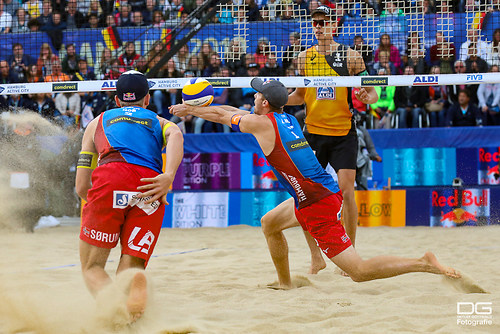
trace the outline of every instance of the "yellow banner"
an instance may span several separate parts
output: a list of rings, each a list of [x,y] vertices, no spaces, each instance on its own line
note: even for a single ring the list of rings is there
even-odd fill
[[[405,226],[406,206],[406,190],[372,190],[370,191],[356,191],[355,196],[358,209],[358,225],[366,227],[377,226],[382,226],[401,227]]]

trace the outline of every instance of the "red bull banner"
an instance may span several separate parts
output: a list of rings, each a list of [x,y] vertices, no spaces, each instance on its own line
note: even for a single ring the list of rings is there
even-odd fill
[[[195,190],[216,190],[241,189],[240,153],[185,153],[183,160],[178,170],[171,189],[178,190],[186,189]]]
[[[367,227],[370,226],[381,226],[402,227],[406,225],[406,190],[374,190],[370,191],[356,191],[355,194],[356,201],[358,208],[358,225]]]
[[[490,224],[490,189],[456,189],[450,188],[431,191],[431,209],[430,226],[454,227],[467,226],[477,226]]]
[[[252,172],[253,176],[253,189],[269,189],[280,188],[281,186],[276,176],[272,170],[270,165],[262,152],[253,154],[253,168]]]
[[[479,163],[478,172],[478,184],[483,185],[483,184],[496,185],[500,185],[500,173],[499,169],[500,153],[500,147],[482,147],[478,149],[478,165]]]

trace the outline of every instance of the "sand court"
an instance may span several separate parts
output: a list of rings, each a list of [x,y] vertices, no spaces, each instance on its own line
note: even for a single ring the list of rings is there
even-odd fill
[[[80,272],[78,252],[78,226],[64,226],[38,230],[33,233],[1,231],[2,254],[0,261],[0,333],[222,333],[407,333],[451,333],[500,333],[500,294],[498,290],[500,283],[500,226],[449,229],[422,227],[390,228],[360,228],[357,249],[363,258],[384,254],[419,257],[431,249],[443,264],[453,266],[464,273],[470,281],[452,282],[436,275],[419,273],[364,283],[356,283],[341,275],[331,262],[317,275],[308,275],[309,253],[301,230],[297,228],[284,231],[289,242],[291,272],[299,288],[287,291],[268,289],[277,279],[260,227],[236,226],[228,228],[170,229],[163,230],[147,270],[148,284],[148,305],[144,316],[131,326],[126,325],[125,296],[123,288],[129,278],[124,278],[108,291],[106,297],[95,301],[86,289]],[[491,325],[457,325],[457,303],[492,303]],[[113,278],[120,252],[114,249],[106,268]],[[471,282],[490,293],[463,293],[464,288],[471,289]]]

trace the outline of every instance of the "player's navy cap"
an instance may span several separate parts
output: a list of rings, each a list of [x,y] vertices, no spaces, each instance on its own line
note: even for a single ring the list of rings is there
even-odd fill
[[[258,78],[253,78],[251,81],[251,87],[257,91],[263,94],[265,98],[273,107],[277,108],[281,108],[287,103],[288,99],[288,91],[286,87],[279,81],[275,80],[269,80],[265,81],[265,82]]]
[[[140,100],[148,94],[149,90],[149,85],[146,76],[140,72],[133,70],[129,70],[129,71],[122,73],[118,79],[116,85],[116,92],[119,100],[126,102],[135,102]]]
[[[332,8],[325,6],[319,6],[319,7],[312,11],[311,13],[311,17],[312,17],[317,14],[323,14],[330,17],[334,16],[334,13]]]

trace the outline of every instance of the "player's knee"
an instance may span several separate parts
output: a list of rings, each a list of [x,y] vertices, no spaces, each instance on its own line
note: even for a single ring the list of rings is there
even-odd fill
[[[345,271],[354,282],[364,282],[370,280],[369,276],[366,271],[364,271],[361,265],[359,265],[357,266],[352,268],[348,271]]]

